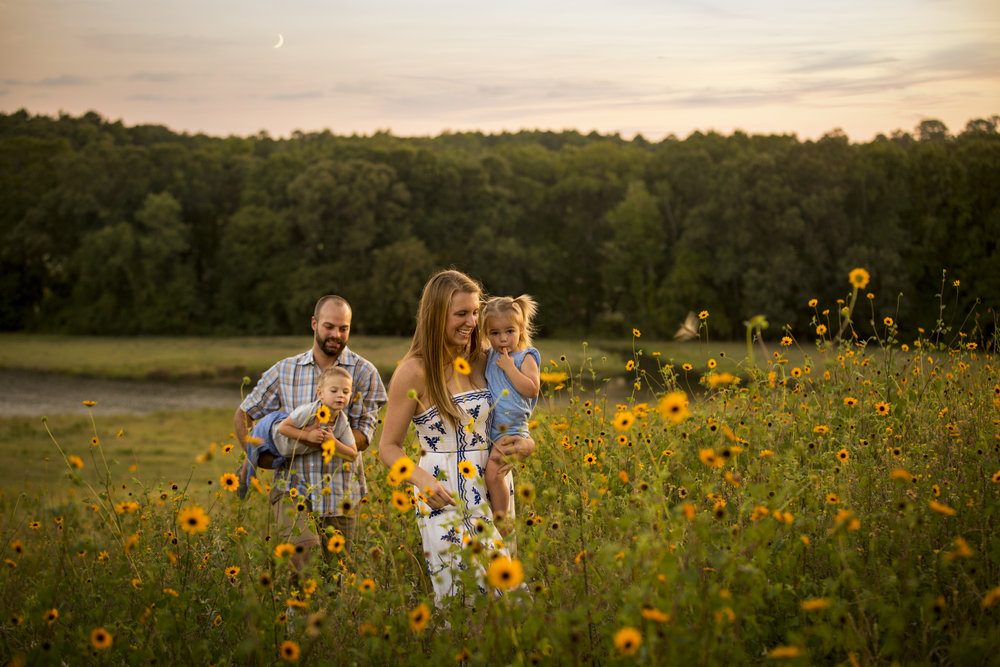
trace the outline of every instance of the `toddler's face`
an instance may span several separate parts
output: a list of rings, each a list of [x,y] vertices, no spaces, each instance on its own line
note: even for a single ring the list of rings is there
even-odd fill
[[[510,313],[491,314],[487,322],[486,331],[487,337],[493,349],[499,352],[511,353],[520,350],[520,329]]]
[[[318,394],[322,403],[333,410],[340,410],[346,407],[350,403],[352,388],[352,383],[350,379],[337,376],[327,380],[318,390]]]

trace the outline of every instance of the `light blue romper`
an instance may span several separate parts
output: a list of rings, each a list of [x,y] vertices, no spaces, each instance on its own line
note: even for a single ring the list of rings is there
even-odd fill
[[[528,436],[528,421],[537,402],[537,396],[529,399],[520,394],[506,374],[496,363],[501,354],[490,348],[485,372],[488,386],[494,402],[492,426],[490,437],[494,442],[503,435],[513,435]],[[540,368],[540,355],[536,348],[531,347],[509,355],[513,358],[516,367],[520,369],[525,356],[531,354]],[[509,392],[506,397],[502,393],[505,388]]]

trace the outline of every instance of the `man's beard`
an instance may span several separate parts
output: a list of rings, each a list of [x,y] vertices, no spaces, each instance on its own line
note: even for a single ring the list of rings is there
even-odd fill
[[[333,337],[329,337],[321,338],[318,334],[315,340],[324,353],[331,357],[337,357],[345,346],[343,340]]]

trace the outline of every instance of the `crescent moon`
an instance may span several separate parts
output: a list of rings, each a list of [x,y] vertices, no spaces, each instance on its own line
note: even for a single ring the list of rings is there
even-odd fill
[[[282,47],[283,46],[284,40],[283,36],[280,32],[278,35],[278,40],[276,44],[275,44],[273,48],[277,49]]]

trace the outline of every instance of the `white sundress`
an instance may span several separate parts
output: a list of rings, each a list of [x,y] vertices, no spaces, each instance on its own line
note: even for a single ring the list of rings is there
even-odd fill
[[[445,598],[466,593],[458,589],[458,572],[469,567],[469,562],[462,559],[459,552],[469,540],[476,539],[508,556],[499,533],[495,528],[483,477],[490,454],[489,423],[492,418],[489,389],[475,389],[452,395],[456,405],[476,422],[471,432],[461,426],[457,429],[433,407],[413,417],[420,454],[417,465],[440,480],[456,496],[456,505],[436,510],[418,500],[416,509],[428,571],[432,581],[436,601],[441,602]],[[461,474],[459,464],[467,460],[474,465],[478,474],[471,479]],[[508,515],[513,517],[513,476],[509,472],[505,480],[510,488],[511,503]],[[480,589],[485,592],[480,575]]]

